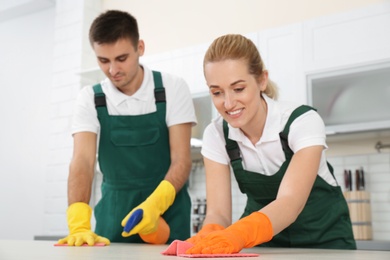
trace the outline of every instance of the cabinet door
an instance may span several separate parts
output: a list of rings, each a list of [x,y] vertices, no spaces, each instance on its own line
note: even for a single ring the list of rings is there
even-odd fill
[[[173,74],[177,76],[181,77],[185,80],[189,87],[191,94],[207,92],[208,90],[207,86],[204,79],[203,72],[203,58],[208,46],[207,44],[199,45],[185,48],[149,56],[144,56],[141,58],[141,62],[146,65],[153,70],[157,70]]]
[[[310,21],[304,23],[303,31],[304,39],[304,68],[306,72],[341,67],[345,67],[358,64],[371,63],[379,60],[390,59],[390,35],[389,31],[390,25],[390,3],[375,5],[354,11],[320,18]]]
[[[275,82],[279,89],[279,100],[288,100],[300,103],[307,103],[305,80],[302,66],[303,64],[302,59],[303,55],[302,42],[302,24],[300,23],[274,29],[260,32],[258,38],[258,46],[265,65],[269,72],[269,78]]]

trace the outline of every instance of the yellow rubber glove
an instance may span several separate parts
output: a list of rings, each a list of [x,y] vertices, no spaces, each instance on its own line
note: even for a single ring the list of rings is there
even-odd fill
[[[212,232],[215,231],[222,230],[225,228],[221,225],[217,224],[205,224],[200,231],[195,235],[185,241],[195,245],[196,244],[207,235]]]
[[[66,244],[66,243],[70,246],[80,246],[86,243],[90,246],[92,246],[96,243],[103,243],[109,246],[110,242],[107,238],[99,236],[92,231],[91,232],[91,227],[90,222],[92,211],[91,207],[87,203],[78,202],[70,205],[67,210],[67,218],[69,230],[69,235],[66,237],[58,241],[58,244]]]
[[[273,232],[272,225],[268,217],[264,214],[260,212],[255,212],[243,218],[230,226],[223,230],[211,232],[193,247],[187,250],[185,254],[225,254],[238,253],[244,248],[249,248],[262,243],[270,241],[273,236]]]
[[[129,214],[122,220],[121,225],[124,227],[132,214],[135,210],[139,209],[143,209],[143,217],[141,221],[129,232],[122,231],[122,237],[127,237],[136,234],[145,235],[153,233],[157,230],[158,225],[160,216],[173,204],[176,194],[175,188],[169,181],[163,180],[146,200],[138,206],[131,210]]]

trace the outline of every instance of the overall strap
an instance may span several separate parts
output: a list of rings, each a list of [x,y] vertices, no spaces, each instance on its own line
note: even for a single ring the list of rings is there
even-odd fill
[[[152,71],[153,75],[154,83],[155,87],[154,92],[156,103],[156,104],[162,102],[166,102],[166,99],[165,90],[163,86],[161,73],[157,71]]]
[[[94,97],[95,107],[107,106],[106,105],[106,101],[104,92],[102,91],[101,84],[97,84],[93,86],[94,93],[95,93]]]
[[[228,138],[229,129],[226,121],[224,119],[223,121],[223,128],[226,145],[225,147],[227,152],[230,159],[231,164],[234,171],[235,173],[236,171],[237,170],[243,170],[242,161],[240,150],[238,145],[237,142]]]
[[[161,73],[156,71],[152,71],[153,73],[153,78],[155,87],[154,92],[157,107],[159,103],[166,103],[166,99],[165,90],[163,86]],[[94,99],[96,110],[100,107],[106,107],[106,100],[104,92],[102,90],[101,84],[97,84],[93,86],[94,94],[95,92]]]
[[[292,150],[288,147],[288,136],[290,127],[292,123],[296,118],[305,113],[311,110],[316,110],[310,106],[302,105],[293,111],[288,120],[285,126],[283,131],[279,133],[280,138],[283,150],[285,154],[286,159],[291,159],[293,154]],[[237,142],[232,140],[228,138],[229,129],[226,121],[223,119],[223,128],[226,145],[226,150],[229,156],[233,169],[237,168],[238,169],[243,169],[242,164],[242,160],[239,148]]]
[[[293,153],[288,144],[288,136],[290,128],[291,125],[294,120],[303,114],[311,110],[315,110],[315,109],[309,106],[305,105],[301,105],[301,106],[295,109],[290,116],[282,132],[279,133],[280,138],[282,146],[286,159],[291,159]]]
[[[97,84],[93,86],[94,94],[94,99],[95,107],[97,111],[98,117],[99,118],[104,115],[108,115],[108,112],[106,104],[106,100],[104,92],[102,90],[101,84]]]

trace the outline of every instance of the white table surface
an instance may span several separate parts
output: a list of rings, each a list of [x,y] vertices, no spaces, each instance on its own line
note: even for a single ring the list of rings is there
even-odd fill
[[[89,259],[94,260],[105,259],[131,259],[142,260],[159,259],[163,260],[194,259],[183,257],[161,255],[160,252],[167,248],[167,245],[128,244],[114,243],[109,246],[101,247],[55,247],[53,241],[0,240],[0,260],[13,260],[17,259],[30,260],[44,260],[48,259],[59,260]],[[256,253],[261,254],[257,257],[227,257],[218,259],[230,259],[252,260],[259,259],[264,260],[273,259],[280,259],[319,260],[323,259],[362,260],[370,259],[381,260],[390,260],[390,251],[377,251],[349,250],[311,249],[269,248],[258,248],[245,249],[241,252]]]

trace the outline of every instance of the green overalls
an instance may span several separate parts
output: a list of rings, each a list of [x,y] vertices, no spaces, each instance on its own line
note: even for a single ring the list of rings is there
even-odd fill
[[[317,175],[314,185],[304,208],[294,223],[275,236],[271,241],[260,245],[267,247],[290,247],[313,248],[356,249],[355,241],[353,236],[348,207],[341,190],[339,186],[335,187],[329,184]],[[299,116],[313,108],[306,106],[302,106],[294,110],[287,122],[283,131],[279,133],[286,160],[282,165],[278,172],[271,176],[267,176],[262,174],[244,170],[242,165],[242,161],[238,145],[235,141],[228,139],[228,127],[226,121],[223,122],[224,134],[226,143],[226,148],[230,158],[232,167],[241,192],[247,195],[247,203],[243,214],[241,218],[259,210],[276,199],[279,186],[293,155],[293,153],[288,145],[288,136],[291,123]],[[333,176],[333,169],[328,162],[329,169]]]
[[[121,222],[128,213],[147,198],[164,178],[170,165],[169,131],[166,125],[166,108],[165,91],[160,73],[153,71],[153,75],[155,88],[156,112],[140,115],[127,116],[109,115],[106,105],[106,100],[100,84],[94,86],[95,98],[95,104],[100,125],[100,137],[98,155],[99,166],[103,175],[103,180],[101,188],[102,197],[95,208],[96,228],[95,233],[108,238],[112,242],[143,243],[138,234],[128,237],[121,237],[123,229]],[[171,243],[175,239],[186,240],[190,235],[190,224],[191,202],[186,185],[176,195],[174,203],[162,216],[170,227],[170,237],[167,243]]]

